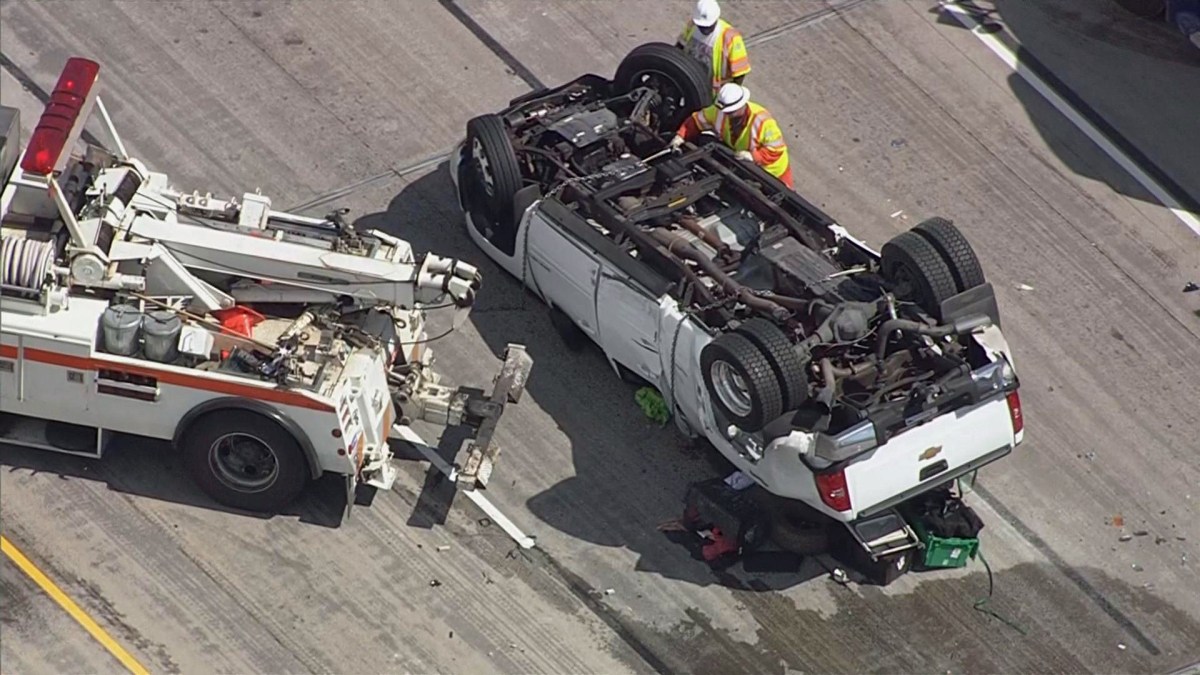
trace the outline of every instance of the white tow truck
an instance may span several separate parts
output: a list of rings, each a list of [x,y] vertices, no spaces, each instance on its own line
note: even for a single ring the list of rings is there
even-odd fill
[[[99,458],[115,432],[173,441],[198,486],[222,505],[258,512],[278,512],[300,493],[308,481],[329,472],[345,476],[348,498],[360,489],[390,489],[396,478],[392,443],[410,443],[480,502],[499,449],[490,437],[506,404],[518,401],[533,363],[520,345],[510,345],[491,392],[443,386],[433,368],[424,310],[433,306],[454,307],[456,323],[465,318],[481,282],[475,267],[430,253],[418,257],[406,242],[379,231],[358,232],[337,213],[322,220],[273,210],[271,199],[256,192],[228,200],[172,188],[167,177],[128,155],[97,92],[99,64],[83,58],[69,59],[26,147],[21,148],[19,110],[0,106],[0,172],[5,178],[0,204],[0,441]],[[462,466],[448,466],[408,425],[415,420],[473,427]],[[113,151],[79,140],[94,108],[112,139]]]

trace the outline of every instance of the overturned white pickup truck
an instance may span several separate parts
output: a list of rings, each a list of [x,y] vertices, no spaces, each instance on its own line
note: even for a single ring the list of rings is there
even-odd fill
[[[876,252],[771,175],[716,142],[669,151],[666,142],[685,116],[712,97],[706,75],[682,52],[660,43],[636,48],[620,65],[611,80],[593,75],[515,99],[506,110],[472,119],[451,165],[470,236],[484,252],[549,304],[553,321],[570,343],[595,342],[623,378],[648,381],[665,395],[683,432],[706,439],[740,470],[805,521],[837,520],[874,557],[898,554],[917,543],[895,508],[1009,454],[1024,437],[1018,382],[992,290],[968,241],[952,223],[935,217],[894,238]],[[772,522],[742,529],[746,539],[763,538]],[[781,534],[787,522],[774,519]]]
[[[272,210],[271,199],[253,192],[232,200],[172,189],[167,178],[126,153],[97,94],[98,63],[73,57],[66,65],[26,148],[21,148],[18,110],[0,107],[0,170],[5,178],[0,205],[0,441],[100,458],[114,431],[173,441],[198,484],[216,501],[244,510],[276,512],[297,496],[308,480],[329,472],[345,476],[348,495],[361,487],[390,489],[396,476],[390,440],[426,447],[408,425],[415,419],[474,427],[463,466],[451,470],[461,486],[471,490],[486,483],[498,450],[490,438],[506,403],[518,400],[532,364],[522,347],[511,344],[492,392],[443,387],[433,369],[424,308],[434,305],[453,307],[465,318],[481,282],[472,266],[432,254],[415,255],[408,243],[378,231],[358,232],[336,213],[322,220]],[[89,144],[80,155],[73,152],[94,106],[111,134],[115,152]]]

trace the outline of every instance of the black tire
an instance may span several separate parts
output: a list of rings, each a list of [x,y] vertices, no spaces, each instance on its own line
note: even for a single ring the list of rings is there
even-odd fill
[[[1165,0],[1116,0],[1117,4],[1127,11],[1135,15],[1143,18],[1152,19],[1160,17],[1165,14],[1166,6]]]
[[[960,292],[983,285],[985,281],[982,266],[972,246],[963,233],[949,220],[934,216],[918,224],[913,229],[937,249],[948,266]]]
[[[256,413],[244,410],[218,410],[204,415],[195,421],[181,437],[180,448],[184,455],[184,462],[196,483],[211,498],[226,506],[258,513],[277,514],[292,502],[305,487],[309,474],[308,463],[296,439],[278,424]],[[236,447],[226,441],[241,441],[243,445]],[[267,465],[274,465],[274,472],[267,472]],[[264,447],[270,458],[263,456]],[[252,454],[248,461],[246,454]]]
[[[737,427],[749,432],[757,432],[770,421],[782,415],[785,406],[779,380],[765,354],[746,336],[734,332],[722,334],[703,348],[701,355],[701,364],[704,382],[710,396],[722,414]],[[732,409],[725,399],[731,396],[746,399],[737,403],[738,410]],[[731,375],[740,379],[740,386],[729,379]],[[732,389],[743,389],[736,394]]]
[[[658,132],[674,132],[688,115],[711,104],[713,100],[712,84],[708,73],[700,63],[675,46],[659,42],[654,42],[641,45],[632,50],[620,63],[613,78],[613,83],[617,93],[625,93],[639,86],[650,86],[658,91],[665,100],[655,109]]]
[[[467,207],[475,214],[483,213],[489,220],[491,225],[503,231],[512,230],[515,225],[513,218],[514,195],[522,186],[520,167],[513,147],[502,119],[495,114],[487,114],[468,120],[464,162],[468,165],[464,177],[472,184],[463,187],[468,200],[478,200]]]
[[[940,304],[957,293],[957,285],[948,266],[936,249],[925,238],[913,231],[907,231],[895,237],[883,246],[881,253],[883,273],[888,280],[898,285],[900,299],[916,303],[935,317],[940,317]]]
[[[808,398],[808,388],[805,373],[805,363],[793,344],[779,327],[767,319],[756,317],[741,324],[736,330],[751,340],[764,353],[780,383],[783,396],[783,408],[784,412],[798,409]]]

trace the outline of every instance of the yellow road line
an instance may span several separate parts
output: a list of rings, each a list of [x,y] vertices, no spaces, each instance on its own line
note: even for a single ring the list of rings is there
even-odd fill
[[[0,550],[12,560],[16,565],[89,633],[95,639],[99,642],[134,675],[149,675],[149,671],[121,646],[27,558],[5,537],[0,534]]]

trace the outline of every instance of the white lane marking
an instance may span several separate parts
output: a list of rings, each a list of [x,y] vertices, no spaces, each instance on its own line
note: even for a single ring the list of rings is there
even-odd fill
[[[526,534],[506,516],[478,490],[461,490],[463,494],[480,508],[491,521],[498,525],[523,549],[533,548],[536,544],[536,539]],[[392,427],[391,438],[406,441],[412,445],[436,468],[451,480],[455,479],[456,470],[439,455],[434,448],[427,445],[416,433],[406,426],[397,424]]]
[[[1200,217],[1183,208],[1171,194],[1149,175],[1133,160],[1033,71],[1020,62],[1016,54],[994,35],[980,30],[982,24],[966,10],[954,2],[940,1],[941,6],[974,35],[1009,67],[1020,76],[1052,105],[1167,208],[1196,235],[1200,236]]]

